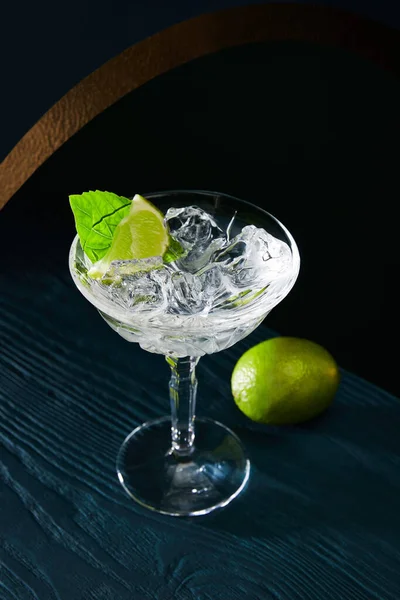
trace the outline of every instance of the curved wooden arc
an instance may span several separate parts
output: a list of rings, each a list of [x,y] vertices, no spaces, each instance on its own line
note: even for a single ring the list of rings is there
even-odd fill
[[[400,76],[400,33],[383,25],[343,11],[322,7],[292,4],[268,4],[235,8],[200,16],[173,26],[134,45],[106,63],[80,82],[64,96],[29,130],[8,155],[0,166],[0,209],[4,206],[13,195],[37,169],[62,145],[92,119],[125,95],[157,76],[193,59],[233,46],[262,41],[306,41],[339,46],[376,62]]]

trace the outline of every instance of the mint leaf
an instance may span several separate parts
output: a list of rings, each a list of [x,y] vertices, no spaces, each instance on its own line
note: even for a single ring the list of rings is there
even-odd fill
[[[182,246],[178,241],[171,237],[170,238],[169,246],[163,256],[164,263],[168,263],[173,262],[184,256],[187,253]]]
[[[96,190],[83,193],[79,195],[70,195],[69,198],[71,207],[74,215],[76,228],[82,248],[92,262],[96,262],[102,258],[107,252],[111,245],[115,229],[120,222],[128,213],[132,203],[130,199],[122,197],[110,192]]]

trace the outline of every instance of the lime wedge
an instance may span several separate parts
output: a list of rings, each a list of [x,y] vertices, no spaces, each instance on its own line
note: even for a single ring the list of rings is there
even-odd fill
[[[102,259],[98,261],[89,269],[88,274],[91,278],[100,279],[106,274],[112,261],[119,260],[137,260],[155,257],[163,257],[170,244],[170,237],[167,229],[164,225],[164,216],[156,207],[143,197],[139,195],[135,195],[129,212],[116,227],[110,248]]]

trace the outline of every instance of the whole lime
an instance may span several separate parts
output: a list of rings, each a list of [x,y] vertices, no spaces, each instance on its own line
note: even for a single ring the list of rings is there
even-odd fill
[[[276,337],[260,343],[245,352],[237,362],[233,371],[231,380],[232,394],[239,409],[248,417],[256,422],[277,425],[303,422],[318,415],[330,405],[336,393],[340,379],[339,369],[334,359],[328,351],[318,344],[308,340],[291,337]]]

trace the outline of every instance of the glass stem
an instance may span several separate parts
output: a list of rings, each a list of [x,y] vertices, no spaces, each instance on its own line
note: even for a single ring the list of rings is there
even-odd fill
[[[171,423],[172,449],[174,453],[182,457],[190,455],[194,447],[195,432],[194,427],[196,395],[197,389],[197,382],[195,369],[200,357],[191,357],[179,358],[165,357],[171,368],[171,377],[169,386],[171,407]]]

